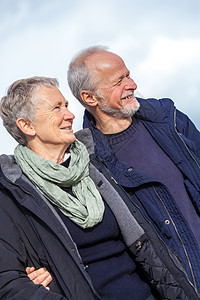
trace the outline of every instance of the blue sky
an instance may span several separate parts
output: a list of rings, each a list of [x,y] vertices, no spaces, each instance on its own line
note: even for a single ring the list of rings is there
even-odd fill
[[[67,85],[66,75],[68,63],[75,53],[81,49],[90,46],[99,44],[108,46],[110,50],[122,56],[131,72],[132,77],[138,85],[137,93],[145,98],[152,97],[157,98],[170,97],[175,103],[177,107],[188,115],[200,130],[200,120],[199,116],[200,106],[200,78],[199,74],[200,66],[200,0],[116,0],[42,0],[0,0],[0,17],[1,21],[0,34],[0,97],[4,96],[7,88],[13,81],[23,78],[37,75],[42,76],[56,77],[60,83],[60,89],[70,104],[71,111],[75,114],[74,131],[80,130],[82,123],[83,108],[72,95]],[[13,153],[16,142],[8,135],[0,120],[0,130],[1,138],[0,153]]]

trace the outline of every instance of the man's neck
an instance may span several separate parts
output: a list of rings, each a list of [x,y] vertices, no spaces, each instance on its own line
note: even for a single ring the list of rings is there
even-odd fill
[[[110,116],[106,115],[102,115],[100,119],[98,116],[95,116],[96,123],[96,127],[104,134],[112,134],[117,133],[123,131],[128,128],[131,124],[132,123],[132,119],[131,117],[126,119],[120,119]]]

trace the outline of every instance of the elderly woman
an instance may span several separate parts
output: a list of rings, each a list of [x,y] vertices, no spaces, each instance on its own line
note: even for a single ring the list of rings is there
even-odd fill
[[[152,228],[122,189],[109,174],[102,164],[95,158],[94,147],[91,132],[87,129],[78,133],[79,140],[75,138],[72,128],[74,116],[68,109],[68,103],[58,89],[58,84],[55,79],[40,77],[34,77],[17,81],[10,86],[5,97],[1,101],[0,110],[4,125],[13,138],[19,143],[14,152],[14,156],[1,155],[0,162],[0,293],[0,299],[38,299],[69,299],[82,300],[107,299],[111,300],[148,299],[181,299],[199,299],[194,288],[189,282],[183,267],[170,250],[165,248]],[[48,270],[52,277],[49,290],[31,281],[26,273],[27,267],[33,267],[27,272],[44,267]]]

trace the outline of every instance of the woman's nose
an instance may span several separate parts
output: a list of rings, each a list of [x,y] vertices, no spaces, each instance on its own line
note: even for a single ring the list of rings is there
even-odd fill
[[[67,119],[74,119],[75,118],[74,114],[70,112],[68,108],[67,107],[64,114],[64,118]]]

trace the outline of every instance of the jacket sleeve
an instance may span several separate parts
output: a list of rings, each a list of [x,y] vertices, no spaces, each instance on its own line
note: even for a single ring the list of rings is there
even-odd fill
[[[22,240],[20,238],[19,232],[17,227],[12,220],[12,216],[10,216],[2,209],[0,209],[0,299],[5,300],[3,299],[9,300],[10,299],[21,300],[25,299],[34,300],[40,300],[44,299],[53,300],[64,300],[68,299],[60,295],[47,290],[41,285],[37,285],[32,282],[28,277],[25,271],[27,259],[26,250]],[[2,193],[0,193],[0,202],[1,200]]]
[[[197,155],[200,159],[200,133],[199,131],[194,124],[189,118],[188,116],[178,110],[176,112],[176,127],[177,129],[187,146],[196,152]]]

